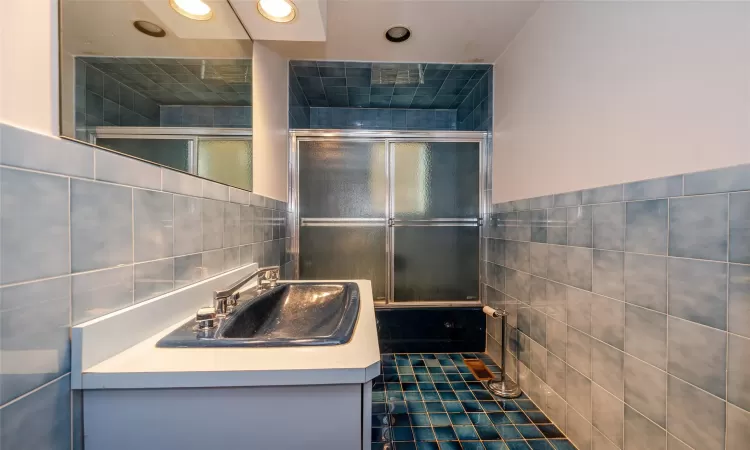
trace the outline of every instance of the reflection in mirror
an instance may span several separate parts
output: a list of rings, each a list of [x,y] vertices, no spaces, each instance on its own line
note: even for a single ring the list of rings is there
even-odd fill
[[[107,1],[61,0],[61,129],[64,136],[243,189],[252,190],[252,41],[226,1],[206,1],[212,12],[209,20],[194,20],[172,9],[169,2],[151,0]]]

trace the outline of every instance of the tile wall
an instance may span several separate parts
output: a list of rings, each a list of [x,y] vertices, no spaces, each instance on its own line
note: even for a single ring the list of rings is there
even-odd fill
[[[87,128],[101,126],[159,126],[159,105],[155,102],[77,57],[75,63],[75,115],[76,139],[87,140]]]
[[[292,276],[286,204],[243,191],[77,143],[41,135],[0,124],[0,342],[0,447],[16,450],[80,448],[81,436],[77,395],[71,396],[69,327],[247,263],[256,262],[262,265],[283,264],[285,277]]]
[[[289,72],[289,129],[305,129],[310,128],[310,124],[311,120],[309,103],[298,80],[290,65]]]
[[[492,98],[493,86],[493,70],[491,67],[482,77],[476,85],[457,108],[456,113],[457,129],[464,131],[490,131],[492,126],[493,108]]]
[[[213,106],[179,105],[172,106],[168,105],[160,105],[160,127],[193,127],[226,128],[252,128],[252,107],[248,106]]]
[[[737,450],[749,448],[750,420],[750,165],[494,204],[486,225],[484,282],[488,304],[508,310],[511,333],[509,370],[519,375],[521,385],[580,449]],[[499,321],[488,322],[488,351],[499,359]]]
[[[345,129],[388,130],[456,130],[457,125],[456,116],[456,110],[403,109],[367,108],[328,108],[310,107],[310,128],[317,129]]]

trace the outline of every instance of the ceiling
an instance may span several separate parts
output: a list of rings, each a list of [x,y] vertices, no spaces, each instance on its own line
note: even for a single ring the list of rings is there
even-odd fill
[[[313,107],[405,108],[414,109],[456,109],[492,66],[484,64],[435,64],[413,63],[379,63],[312,61],[295,61],[290,62],[291,77],[296,81],[308,104]]]
[[[186,58],[194,57],[209,58],[250,58],[252,54],[252,42],[226,0],[205,0],[214,9],[214,17],[208,21],[195,21],[182,16],[170,8],[168,0],[61,0],[61,25],[62,47],[65,54],[76,56],[100,56]],[[164,28],[168,35],[162,38],[153,38],[139,32],[131,24],[137,20],[150,21]]]
[[[473,0],[327,0],[327,34],[325,42],[310,42],[268,41],[267,45],[291,59],[413,62],[418,61],[453,63],[493,63],[502,53],[538,7],[539,1]],[[412,36],[408,41],[396,44],[386,41],[383,35],[388,28],[398,24],[408,26],[412,32]],[[248,27],[250,34],[254,37],[252,27]],[[280,27],[280,33],[285,29]]]
[[[91,65],[123,84],[161,105],[201,105],[248,106],[252,105],[252,68],[250,59],[221,59],[217,60],[203,59],[130,58],[81,57],[81,61]]]

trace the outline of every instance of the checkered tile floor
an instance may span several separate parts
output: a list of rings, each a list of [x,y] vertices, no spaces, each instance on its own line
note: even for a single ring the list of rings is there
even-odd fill
[[[382,374],[373,381],[372,450],[571,450],[576,449],[564,435],[536,406],[525,394],[514,400],[495,399],[474,377],[464,362],[464,358],[481,358],[492,372],[499,373],[499,367],[485,354],[479,353],[451,354],[383,354],[382,359]]]

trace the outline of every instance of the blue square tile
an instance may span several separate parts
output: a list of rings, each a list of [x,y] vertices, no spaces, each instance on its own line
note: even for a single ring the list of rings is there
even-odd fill
[[[517,428],[521,434],[525,439],[539,439],[544,437],[540,430],[536,426],[532,425],[516,425]]]
[[[463,450],[485,450],[486,448],[481,441],[461,441],[461,445]]]
[[[439,442],[440,450],[461,450],[461,446],[459,442],[455,441],[441,441]]]
[[[418,427],[414,427],[412,430],[416,441],[435,441],[436,439],[435,435],[431,427],[426,427],[420,426]]]
[[[450,422],[454,425],[471,425],[472,423],[470,419],[466,413],[462,412],[457,412],[455,413],[449,413]]]
[[[463,407],[466,412],[477,413],[484,411],[481,405],[478,401],[462,401],[461,403]]]
[[[438,392],[442,401],[457,401],[458,399],[456,395],[456,394],[451,391],[445,392],[447,391],[440,391]]]
[[[469,419],[474,426],[491,426],[492,423],[485,413],[468,413]]]
[[[414,413],[425,412],[427,411],[425,402],[409,401],[405,403],[407,403],[407,408],[410,413]]]
[[[729,207],[729,261],[737,263],[750,264],[750,192],[730,194]]]
[[[392,438],[396,441],[414,441],[414,436],[412,432],[412,428],[408,427],[400,427],[396,426],[391,428]]]
[[[506,443],[497,441],[488,442],[484,442],[484,447],[485,445],[486,450],[508,450]]]
[[[624,184],[624,198],[626,201],[637,200],[643,200],[672,197],[678,196],[682,195],[682,191],[683,179],[682,175],[668,177],[641,181]]]
[[[531,424],[530,420],[524,413],[520,412],[509,412],[505,413],[507,414],[511,421],[515,424]]]
[[[721,194],[703,196],[676,198],[670,200],[669,211],[669,255],[672,256],[727,261],[728,234],[727,236],[728,195]]]
[[[566,439],[553,439],[549,441],[553,446],[554,446],[556,450],[576,450],[576,447]]]
[[[554,450],[554,447],[545,440],[537,439],[533,439],[535,440],[531,440],[527,441],[527,443],[532,449],[533,450]]]
[[[431,426],[428,415],[425,413],[414,413],[410,412],[409,417],[413,427],[427,427]]]
[[[507,444],[509,450],[526,450],[530,449],[530,448],[526,442],[527,441],[510,441],[505,443]]]
[[[717,193],[745,190],[750,190],[750,164],[731,167],[689,174],[684,175],[685,195]]]
[[[498,432],[493,426],[487,425],[477,425],[476,430],[478,434],[482,440],[492,440],[501,438]]]
[[[451,424],[449,417],[447,413],[430,413],[429,416],[430,421],[433,426],[450,426]]]
[[[668,302],[669,314],[719,329],[726,330],[727,308],[727,285],[728,281],[727,270],[727,264],[707,261],[702,261],[687,259],[669,258],[668,265]]]
[[[479,437],[474,427],[474,426],[469,425],[467,426],[455,426],[454,430],[457,436],[460,441],[469,440],[479,440]]]
[[[525,410],[525,414],[530,418],[533,423],[538,424],[550,424],[551,422],[549,418],[546,415],[539,411],[535,411]]]
[[[420,450],[439,450],[439,447],[437,442],[417,442],[417,449]]]
[[[506,441],[524,439],[520,433],[515,426],[511,425],[503,425],[501,426],[497,426],[496,428],[502,439]]]
[[[474,394],[470,391],[457,391],[455,395],[459,398],[457,399],[462,401],[466,400],[475,400],[475,398]]]
[[[667,253],[668,231],[668,200],[649,200],[648,201],[628,202],[626,206],[626,219],[625,250],[630,252],[663,255]]]
[[[561,430],[558,429],[555,425],[549,424],[542,425],[538,425],[539,429],[546,438],[550,439],[559,438],[563,438],[565,437]]]
[[[453,441],[457,439],[455,432],[451,426],[439,426],[435,427],[432,427],[438,441]]]
[[[426,406],[428,412],[445,412],[445,410],[444,405],[440,402],[425,402],[425,406]]]
[[[496,426],[501,425],[511,424],[512,423],[509,417],[505,413],[501,412],[494,412],[487,414],[492,424]]]
[[[394,444],[394,450],[416,450],[416,442],[397,442],[395,443]]]
[[[443,406],[444,405],[447,412],[452,413],[457,413],[464,412],[464,410],[463,405],[459,402],[443,402]]]

